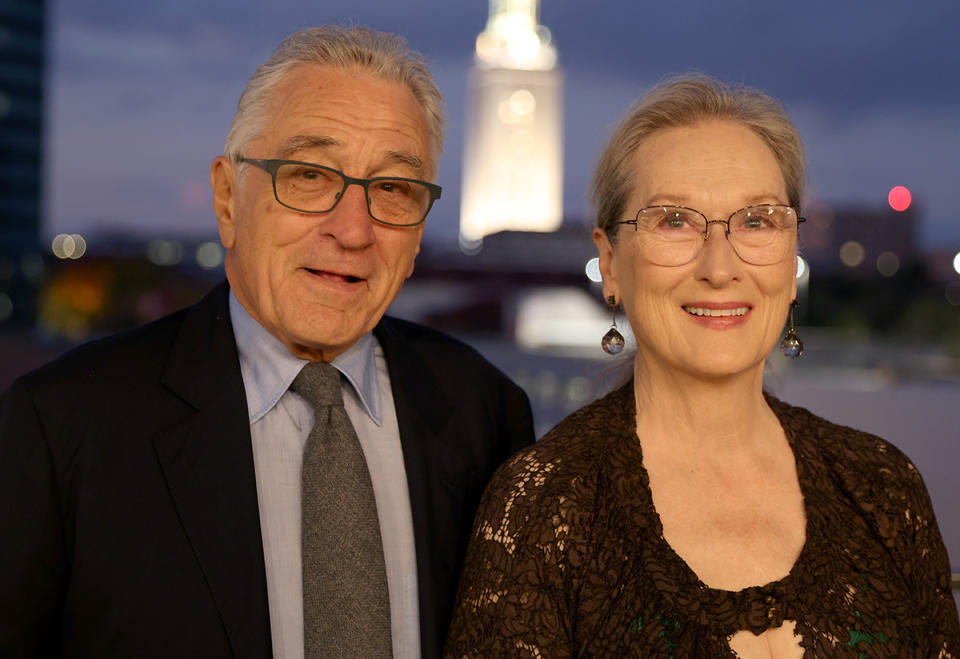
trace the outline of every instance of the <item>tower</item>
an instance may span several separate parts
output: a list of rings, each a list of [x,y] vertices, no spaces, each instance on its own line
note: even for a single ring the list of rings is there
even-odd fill
[[[460,223],[460,246],[467,252],[477,252],[484,236],[502,230],[552,231],[561,225],[563,208],[562,199],[562,94],[563,76],[557,65],[557,52],[552,44],[549,30],[538,24],[538,0],[490,0],[489,18],[485,29],[476,40],[475,62],[469,76],[468,104],[464,154]]]

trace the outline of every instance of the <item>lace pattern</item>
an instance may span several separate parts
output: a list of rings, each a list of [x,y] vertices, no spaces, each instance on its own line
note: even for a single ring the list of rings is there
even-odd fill
[[[807,657],[960,657],[960,625],[951,592],[948,560],[925,487],[916,469],[895,447],[874,436],[834,424],[769,397],[795,454],[807,515],[807,541],[791,572],[784,579],[735,592],[713,589],[703,584],[664,540],[635,433],[632,382],[567,418],[535,445],[516,455],[497,472],[486,492],[475,525],[446,652],[446,657],[730,657],[729,638],[743,628],[758,634],[792,619]]]

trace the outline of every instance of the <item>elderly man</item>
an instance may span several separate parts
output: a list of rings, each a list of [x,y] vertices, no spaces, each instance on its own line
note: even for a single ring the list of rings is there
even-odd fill
[[[315,28],[291,35],[252,77],[241,98],[225,150],[212,164],[211,179],[228,280],[195,306],[139,329],[83,347],[14,383],[0,407],[0,657],[437,657],[441,651],[470,525],[486,480],[507,454],[533,441],[529,406],[524,393],[471,349],[439,333],[382,315],[413,270],[426,216],[441,189],[433,183],[442,142],[441,98],[423,62],[397,37],[364,29]]]

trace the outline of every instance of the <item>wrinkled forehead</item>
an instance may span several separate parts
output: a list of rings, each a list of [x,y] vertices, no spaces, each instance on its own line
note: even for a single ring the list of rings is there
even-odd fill
[[[654,132],[641,141],[629,159],[628,181],[631,189],[628,198],[633,204],[668,203],[681,206],[702,203],[707,198],[736,198],[738,203],[749,201],[753,203],[788,203],[785,179],[772,149],[750,128],[738,122],[726,120],[714,120],[688,125],[663,128]]]
[[[354,150],[362,141],[365,148],[382,150],[396,160],[417,164],[425,176],[435,175],[436,163],[430,126],[423,108],[408,85],[378,75],[356,66],[346,67],[311,64],[305,64],[292,69],[274,86],[266,105],[269,110],[257,139],[270,141],[272,148],[285,151],[282,157],[290,157],[295,151],[307,149]]]

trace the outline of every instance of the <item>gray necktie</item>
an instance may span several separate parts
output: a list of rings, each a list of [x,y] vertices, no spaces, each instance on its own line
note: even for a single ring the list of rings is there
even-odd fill
[[[392,657],[391,622],[384,556],[372,483],[361,445],[343,406],[339,372],[329,363],[312,362],[303,368],[291,386],[292,390],[303,397],[315,411],[315,422],[304,449],[302,472],[302,546],[305,659],[332,657],[375,659]]]

